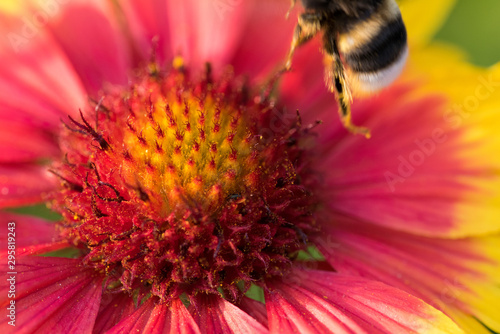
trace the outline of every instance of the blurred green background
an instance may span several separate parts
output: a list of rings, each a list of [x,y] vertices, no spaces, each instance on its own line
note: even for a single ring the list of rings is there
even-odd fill
[[[469,60],[475,64],[483,66],[489,66],[500,61],[500,0],[458,0],[456,6],[445,24],[435,37],[436,40],[445,41],[450,42],[461,47],[469,54]]]

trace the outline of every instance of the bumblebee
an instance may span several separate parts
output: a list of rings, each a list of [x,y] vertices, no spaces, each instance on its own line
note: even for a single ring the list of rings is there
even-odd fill
[[[390,84],[400,73],[404,67],[408,52],[406,29],[398,6],[394,0],[301,0],[305,11],[299,15],[290,49],[285,66],[286,71],[290,70],[293,56],[296,48],[308,41],[321,31],[323,32],[323,46],[325,54],[325,69],[327,86],[331,92],[336,93],[339,106],[339,113],[341,121],[345,128],[354,133],[362,134],[369,138],[370,134],[368,128],[358,127],[352,124],[350,106],[352,99],[351,90],[357,94],[372,93]],[[296,0],[292,0],[291,9],[295,6]]]

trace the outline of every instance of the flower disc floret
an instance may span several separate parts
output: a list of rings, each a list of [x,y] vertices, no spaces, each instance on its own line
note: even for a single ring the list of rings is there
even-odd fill
[[[61,141],[64,157],[52,166],[52,171],[61,181],[61,188],[50,195],[51,205],[65,217],[60,226],[61,234],[79,248],[85,257],[84,263],[108,275],[109,288],[146,291],[165,299],[198,292],[223,293],[228,299],[239,299],[249,286],[265,278],[286,274],[298,252],[307,246],[307,235],[317,230],[314,215],[317,204],[313,191],[315,184],[308,167],[305,147],[312,141],[308,130],[301,127],[299,116],[287,117],[266,94],[253,93],[252,89],[228,73],[215,82],[208,71],[199,80],[192,80],[186,69],[172,69],[165,73],[141,73],[129,88],[118,88],[106,94],[90,111],[65,121]]]

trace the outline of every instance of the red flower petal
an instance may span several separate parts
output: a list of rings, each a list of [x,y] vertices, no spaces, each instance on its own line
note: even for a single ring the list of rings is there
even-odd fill
[[[95,325],[94,326],[93,333],[104,333],[125,318],[135,311],[134,298],[126,293],[112,294],[102,294],[101,306],[98,313]]]
[[[252,73],[252,80],[257,80],[262,79],[284,64],[292,39],[294,27],[297,22],[297,16],[293,12],[288,21],[285,16],[290,6],[290,1],[274,0],[255,0],[253,8],[247,9],[248,20],[244,23],[237,23],[237,26],[244,26],[244,33],[242,41],[238,47],[231,63],[234,67],[237,74],[243,74]],[[322,73],[318,80],[323,82]],[[244,3],[247,1],[238,1]]]
[[[120,5],[125,15],[125,19],[127,23],[126,32],[131,34],[137,50],[143,60],[148,60],[151,55],[153,47],[153,40],[157,37],[157,43],[156,56],[159,60],[164,61],[173,57],[173,52],[171,48],[170,27],[167,20],[167,2],[163,0],[148,0],[139,2],[132,0],[121,0]]]
[[[292,61],[292,68],[290,72],[283,74],[279,89],[280,99],[290,110],[299,110],[302,119],[304,124],[313,124],[317,120],[322,120],[325,125],[318,126],[317,130],[325,132],[333,130],[332,126],[336,128],[338,126],[337,103],[333,94],[329,92],[323,79],[324,75],[324,69],[323,54],[319,51],[321,48],[321,41],[317,40],[313,40],[308,43],[298,48]]]
[[[0,66],[0,122],[6,126],[5,122],[10,122],[10,125],[32,127],[47,136],[60,126],[60,119],[68,114],[77,113],[79,108],[84,107],[87,103],[87,94],[74,70],[57,43],[46,31],[36,29],[36,34],[17,48],[2,50],[1,54],[3,62],[8,66]],[[18,20],[16,27],[12,27],[8,32],[15,34],[29,26],[24,21]]]
[[[190,66],[199,67],[208,61],[212,63],[216,70],[228,64],[234,65],[237,74],[254,73],[252,79],[269,74],[276,66],[284,61],[292,39],[293,28],[297,21],[295,17],[286,20],[285,15],[289,7],[289,2],[277,0],[237,1],[189,0],[168,2],[152,0],[144,1],[140,5],[130,0],[126,0],[121,2],[134,39],[143,58],[149,57],[153,37],[157,36],[159,44],[159,56],[161,60],[171,60],[174,55],[181,55]]]
[[[12,236],[15,238],[16,256],[25,255],[35,255],[61,249],[67,247],[68,243],[60,239],[53,222],[46,221],[42,219],[31,216],[13,214],[5,212],[0,212],[0,221],[7,222],[15,222],[14,229],[8,231],[13,233],[0,233],[0,255],[6,256],[8,248],[8,237]]]
[[[200,67],[206,62],[211,62],[216,69],[227,64],[243,35],[246,37],[245,29],[245,23],[248,18],[249,7],[253,7],[253,2],[240,1],[233,4],[222,1],[205,0],[163,1],[148,0],[139,4],[133,1],[128,0],[121,3],[127,18],[127,22],[131,22],[130,29],[143,57],[148,58],[153,37],[158,37],[159,49],[158,55],[162,61],[166,60],[171,61],[175,55],[181,55],[190,66]]]
[[[252,317],[234,305],[226,300],[217,296],[211,295],[197,295],[195,301],[195,306],[192,311],[193,316],[201,331],[201,333],[214,334],[231,333],[235,334],[242,333],[268,333],[268,330]]]
[[[138,309],[128,317],[124,319],[118,324],[109,330],[106,334],[121,333],[149,333],[153,334],[172,333],[193,334],[200,333],[198,327],[182,302],[177,299],[172,301],[170,305],[162,303],[157,303],[157,298],[150,298]]]
[[[55,185],[54,179],[50,176],[45,167],[41,166],[17,165],[0,165],[0,208],[20,206],[36,203],[41,201],[43,193],[52,190]]]
[[[425,333],[432,328],[436,333],[457,333],[461,332],[455,324],[441,313],[414,297],[402,291],[378,282],[356,277],[345,276],[334,273],[318,271],[297,271],[285,281],[277,281],[269,285],[270,289],[266,293],[266,306],[268,311],[270,331],[278,333]]]
[[[254,318],[263,325],[267,328],[268,326],[267,310],[264,304],[255,300],[245,297],[244,297],[238,305],[239,308]]]
[[[427,238],[357,223],[350,219],[339,217],[335,219],[335,228],[323,229],[323,237],[316,237],[313,241],[332,266],[341,274],[355,275],[377,280],[408,292],[457,319],[467,320],[470,324],[460,323],[465,326],[475,324],[477,319],[485,323],[498,326],[498,321],[491,321],[497,311],[488,306],[486,301],[487,295],[498,295],[500,291],[495,285],[497,278],[489,276],[488,272],[498,272],[498,261],[500,257],[496,251],[496,259],[485,251],[484,247],[488,244],[488,238],[450,239]]]
[[[54,136],[42,130],[33,127],[25,123],[4,121],[0,122],[0,152],[3,152],[0,156],[0,163],[10,163],[29,162],[44,158],[52,158],[59,154],[59,149]]]
[[[10,319],[6,317],[0,320],[0,332],[5,333],[17,332],[30,333],[36,331],[43,333],[91,333],[99,307],[102,286],[102,278],[96,277],[93,271],[86,271],[79,266],[80,260],[60,258],[28,257],[21,257],[16,264],[17,275],[14,275],[16,279],[16,296],[15,300],[16,312],[16,327],[7,324]],[[3,280],[0,287],[2,299],[1,304],[6,306],[9,301],[7,297],[8,288]],[[10,272],[6,265],[2,265],[3,272]]]
[[[37,36],[18,49],[14,45],[12,49],[2,50],[2,57],[6,66],[0,66],[0,149],[2,153],[0,157],[0,163],[12,163],[27,162],[43,158],[51,158],[60,153],[54,132],[60,125],[60,119],[70,113],[77,112],[79,107],[83,107],[86,103],[86,94],[71,66],[58,46],[49,35],[37,31]],[[14,25],[11,29],[11,34],[23,29]]]
[[[247,2],[241,1],[239,3],[231,5],[225,5],[231,7],[226,11],[220,8],[220,3],[209,0],[191,0],[180,2],[170,2],[169,20],[167,21],[172,23],[171,30],[176,32],[171,35],[172,41],[172,49],[176,52],[180,51],[182,55],[187,54],[191,64],[201,65],[205,62],[212,62],[217,68],[226,64],[236,46],[241,40],[240,38],[244,32],[241,24],[246,17],[246,12]],[[182,33],[178,34],[180,28]]]
[[[463,181],[473,173],[466,165],[460,154],[461,150],[466,149],[459,139],[459,130],[453,130],[442,118],[442,110],[444,106],[444,96],[429,95],[417,97],[411,86],[395,85],[374,98],[357,101],[353,110],[354,115],[361,120],[356,123],[369,127],[372,132],[372,138],[367,140],[361,136],[353,136],[340,128],[328,128],[329,135],[324,137],[324,151],[319,152],[318,169],[325,174],[325,193],[321,195],[329,199],[328,205],[335,212],[340,212],[366,222],[416,234],[432,236],[447,236],[454,231],[456,221],[454,217],[456,205],[461,202],[468,188]]]
[[[114,12],[110,3],[96,0],[74,0],[61,5],[61,16],[51,22],[50,26],[52,32],[76,70],[90,95],[95,95],[102,88],[104,83],[121,84],[126,84],[128,71],[131,67],[130,58],[130,51],[114,17]]]

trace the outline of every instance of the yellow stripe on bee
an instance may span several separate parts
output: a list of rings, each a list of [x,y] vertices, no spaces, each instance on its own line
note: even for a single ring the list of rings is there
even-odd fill
[[[366,20],[360,22],[352,29],[349,32],[338,35],[338,43],[339,51],[344,54],[357,51],[356,50],[370,42],[373,38],[377,36],[387,23],[387,22],[392,20],[400,14],[399,8],[394,0],[385,0],[383,4],[381,5],[379,10]]]

